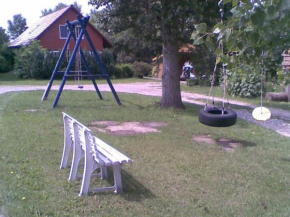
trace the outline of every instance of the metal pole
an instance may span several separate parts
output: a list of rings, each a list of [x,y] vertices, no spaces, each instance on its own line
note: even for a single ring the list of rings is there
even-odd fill
[[[90,17],[88,16],[82,19],[81,20],[80,16],[77,16],[77,20],[78,19],[84,33],[94,54],[97,61],[100,67],[102,73],[104,77],[105,78],[106,78],[108,84],[119,106],[121,105],[120,99],[119,98],[111,82],[108,74],[104,66],[101,61],[99,56],[95,49],[91,40],[87,32],[84,27],[86,26],[88,22]]]
[[[53,104],[53,108],[55,108],[57,104],[61,94],[64,86],[67,79],[66,75],[70,74],[69,73],[69,71],[74,60],[77,50],[80,45],[81,39],[83,35],[83,32],[81,31],[79,38],[76,43],[76,45],[74,49],[71,57],[69,61],[69,63],[66,69],[64,76],[56,97]],[[67,24],[71,32],[71,26],[69,22],[67,20]]]
[[[43,101],[47,99],[48,96],[53,83],[55,77],[58,72],[58,70],[64,55],[70,40],[70,39],[72,35],[70,31],[69,35],[66,40],[65,44],[58,60],[54,70],[52,74],[51,78],[43,95],[41,100]]]

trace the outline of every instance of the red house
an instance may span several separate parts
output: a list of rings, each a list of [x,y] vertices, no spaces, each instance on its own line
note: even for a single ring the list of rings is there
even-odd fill
[[[76,20],[76,16],[80,13],[71,5],[53,13],[46,16],[42,17],[35,23],[27,29],[17,38],[10,43],[9,48],[17,48],[28,45],[35,40],[39,40],[42,47],[48,50],[55,51],[60,51],[63,47],[68,34],[66,26],[65,27],[66,20],[72,21]],[[111,42],[105,37],[89,22],[86,29],[89,34],[95,48],[100,51],[104,48],[108,48],[112,47]],[[91,50],[88,42],[84,37],[80,47],[84,50]],[[75,44],[72,39],[69,44],[70,51],[72,50]]]

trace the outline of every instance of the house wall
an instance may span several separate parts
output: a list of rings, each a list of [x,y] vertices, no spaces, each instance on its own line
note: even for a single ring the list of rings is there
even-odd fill
[[[59,26],[60,25],[65,25],[66,21],[67,20],[72,21],[76,20],[77,13],[73,10],[69,10],[64,14],[53,24],[38,37],[38,40],[40,40],[40,45],[44,48],[51,50],[60,50],[63,48],[66,39],[60,39]],[[103,38],[88,24],[86,29],[92,41],[95,48],[99,51],[103,49]],[[91,50],[91,49],[88,42],[85,36],[81,43],[81,48],[84,50]],[[70,50],[74,50],[73,49],[75,45],[74,41],[71,39],[69,46]]]

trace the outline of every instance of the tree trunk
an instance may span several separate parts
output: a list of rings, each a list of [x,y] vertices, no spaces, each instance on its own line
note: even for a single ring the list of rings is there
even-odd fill
[[[162,97],[160,102],[160,106],[163,107],[181,108],[185,108],[183,104],[181,99],[180,84],[179,72],[178,55],[178,43],[176,42],[171,42],[165,41],[167,42],[163,42],[163,63],[162,84]]]
[[[288,102],[288,97],[286,93],[278,92],[280,93],[276,92],[267,92],[266,95],[266,99],[269,101],[277,101],[284,102]]]

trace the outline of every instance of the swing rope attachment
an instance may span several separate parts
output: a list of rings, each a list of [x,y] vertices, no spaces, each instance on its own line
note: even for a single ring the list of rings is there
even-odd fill
[[[218,62],[218,56],[216,56],[216,59],[212,77],[211,81],[211,85],[209,93],[205,107],[199,111],[199,122],[205,125],[215,127],[227,127],[231,126],[235,124],[237,120],[237,113],[229,108],[229,104],[228,97],[227,98],[227,103],[228,107],[226,108],[225,109],[226,87],[227,74],[226,71],[227,65],[223,63],[222,65],[223,83],[223,91],[222,108],[219,108],[215,106],[214,97],[214,85],[215,81]],[[221,19],[221,23],[223,24],[224,16],[224,9],[223,0],[218,1],[218,5],[220,9],[219,11]],[[218,45],[221,49],[222,53],[224,53],[224,49],[222,40],[221,39]],[[211,95],[212,97],[212,107],[208,107],[209,99]]]

